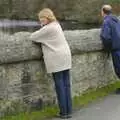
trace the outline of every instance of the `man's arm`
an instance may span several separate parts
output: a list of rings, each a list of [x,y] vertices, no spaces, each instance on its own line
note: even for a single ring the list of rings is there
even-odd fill
[[[107,50],[111,50],[112,41],[111,36],[111,27],[109,23],[108,22],[104,22],[101,30],[101,35],[100,36],[103,43],[105,49]]]

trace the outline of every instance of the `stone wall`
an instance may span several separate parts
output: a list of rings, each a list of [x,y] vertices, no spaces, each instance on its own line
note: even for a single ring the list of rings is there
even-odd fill
[[[6,18],[23,19],[37,19],[37,14],[42,8],[47,7],[51,8],[55,13],[58,18],[58,19],[68,21],[78,21],[82,23],[98,23],[100,20],[100,10],[102,5],[106,3],[106,4],[110,4],[112,5],[115,12],[115,13],[120,15],[119,10],[120,5],[120,1],[118,0],[0,0],[0,18]]]
[[[30,41],[29,37],[31,33],[27,32],[19,32],[12,35],[5,33],[0,32],[0,37],[0,101],[0,115],[9,114],[18,112],[25,111],[31,108],[40,109],[45,105],[56,104],[56,98],[54,88],[54,84],[52,80],[52,76],[46,73],[42,56],[41,47],[34,44]],[[113,71],[111,58],[108,58],[106,53],[103,52],[101,42],[99,38],[99,29],[93,29],[89,30],[81,30],[69,31],[65,31],[65,35],[69,43],[72,53],[73,66],[71,72],[72,96],[78,96],[86,90],[90,88],[95,88],[100,87],[106,85],[111,82],[115,81],[116,76],[115,76]]]

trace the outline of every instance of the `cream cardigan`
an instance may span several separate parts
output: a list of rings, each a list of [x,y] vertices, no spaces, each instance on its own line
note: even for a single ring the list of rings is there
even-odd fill
[[[42,48],[43,56],[46,68],[48,73],[58,72],[61,71],[66,70],[71,68],[71,52],[68,44],[66,40],[62,29],[60,25],[56,20],[55,22],[53,22],[45,26],[39,30],[31,34],[30,39],[32,39],[32,41],[39,44],[40,42],[42,46]]]

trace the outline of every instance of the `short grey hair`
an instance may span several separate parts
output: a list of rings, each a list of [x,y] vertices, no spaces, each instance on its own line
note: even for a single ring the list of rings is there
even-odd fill
[[[112,6],[110,5],[104,5],[103,4],[102,9],[105,14],[109,14],[112,13]]]

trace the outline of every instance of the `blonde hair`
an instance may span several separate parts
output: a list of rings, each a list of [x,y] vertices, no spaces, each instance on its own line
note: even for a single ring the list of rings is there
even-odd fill
[[[39,19],[42,18],[47,18],[50,22],[55,21],[56,21],[56,18],[52,10],[48,8],[45,8],[41,10],[38,14]]]

